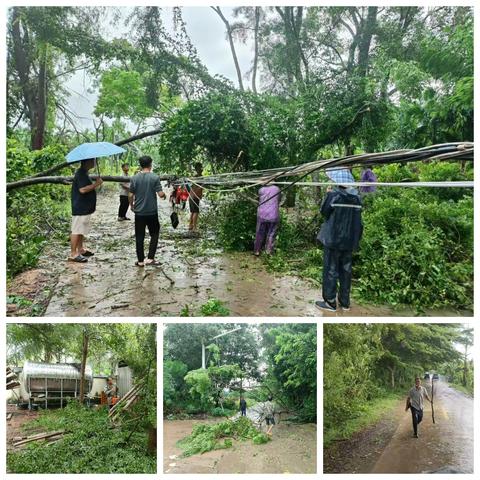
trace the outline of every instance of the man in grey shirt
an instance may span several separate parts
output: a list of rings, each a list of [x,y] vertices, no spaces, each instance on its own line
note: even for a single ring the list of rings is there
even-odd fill
[[[129,200],[130,206],[135,215],[135,231],[137,260],[136,265],[142,267],[149,264],[152,265],[158,264],[155,260],[155,255],[158,243],[160,228],[158,217],[157,196],[163,199],[167,198],[162,189],[159,177],[152,172],[152,158],[148,156],[142,156],[139,160],[140,166],[142,170],[131,179],[129,190]],[[145,233],[147,227],[151,238],[150,241],[147,260],[145,261],[144,247]]]
[[[418,438],[418,424],[422,422],[423,416],[423,401],[425,397],[429,402],[431,402],[426,389],[421,385],[421,381],[419,377],[415,377],[415,386],[410,390],[407,398],[406,407],[406,412],[409,408],[411,410],[414,433],[413,437]]]

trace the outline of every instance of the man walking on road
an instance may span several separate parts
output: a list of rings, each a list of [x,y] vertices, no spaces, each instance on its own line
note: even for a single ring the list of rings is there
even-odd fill
[[[412,416],[413,427],[414,433],[414,438],[418,438],[418,424],[422,422],[423,416],[423,399],[426,398],[430,403],[432,402],[428,395],[427,391],[425,387],[421,386],[421,381],[419,377],[416,377],[415,382],[415,386],[411,389],[407,398],[406,407],[406,411],[410,408]]]
[[[264,403],[264,410],[265,414],[266,424],[268,428],[266,434],[271,437],[272,435],[272,431],[273,427],[275,424],[275,418],[274,420],[275,412],[275,406],[273,402],[273,398],[270,396],[268,399],[268,401]]]
[[[155,256],[159,238],[160,226],[158,218],[157,195],[162,199],[167,198],[162,189],[160,180],[158,176],[152,172],[152,158],[148,156],[142,156],[139,160],[142,171],[131,178],[129,192],[129,200],[130,206],[135,215],[135,230],[137,261],[136,265],[140,267],[147,265],[156,265]],[[145,262],[144,244],[146,227],[151,235],[147,260]]]

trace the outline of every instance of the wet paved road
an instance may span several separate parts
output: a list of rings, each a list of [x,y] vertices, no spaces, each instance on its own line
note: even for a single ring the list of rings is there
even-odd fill
[[[419,439],[413,438],[413,431],[410,412],[406,412],[393,437],[374,466],[372,473],[473,473],[473,461],[474,457],[473,444],[473,399],[455,390],[442,381],[436,381],[435,386],[434,407],[436,423],[433,425],[430,405],[426,401],[423,422],[419,425]]]
[[[178,316],[187,305],[190,315],[199,315],[200,307],[211,298],[222,300],[232,316],[322,316],[322,312],[314,306],[314,301],[319,298],[320,292],[309,283],[293,276],[277,275],[267,272],[261,260],[245,253],[228,254],[213,250],[203,250],[199,239],[187,237],[188,212],[180,212],[180,226],[174,231],[169,223],[170,208],[167,201],[159,201],[161,229],[157,258],[163,267],[139,268],[135,266],[135,246],[133,222],[118,222],[116,217],[118,196],[110,191],[99,195],[97,210],[93,218],[93,225],[88,244],[96,253],[87,264],[75,264],[64,261],[69,249],[65,246],[56,246],[44,254],[39,266],[53,278],[59,276],[44,316]],[[387,308],[352,305],[349,313],[325,314],[330,317],[341,316],[389,316],[393,313]],[[133,214],[129,211],[127,215],[133,219]]]

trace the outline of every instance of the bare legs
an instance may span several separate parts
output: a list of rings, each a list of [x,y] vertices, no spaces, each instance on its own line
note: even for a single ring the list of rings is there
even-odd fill
[[[197,213],[191,213],[189,226],[189,230],[192,231],[196,231],[197,229],[198,218],[199,214]]]
[[[72,234],[70,235],[71,247],[71,258],[74,258],[82,254],[85,250],[83,246],[84,236],[80,234]]]

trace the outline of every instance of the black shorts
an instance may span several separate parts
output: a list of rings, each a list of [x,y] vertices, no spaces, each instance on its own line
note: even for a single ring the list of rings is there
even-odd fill
[[[270,425],[275,425],[275,422],[274,417],[266,417],[266,422],[267,426]]]
[[[199,199],[195,200],[194,200],[191,198],[189,198],[189,205],[190,213],[199,213],[199,205],[200,201]]]

